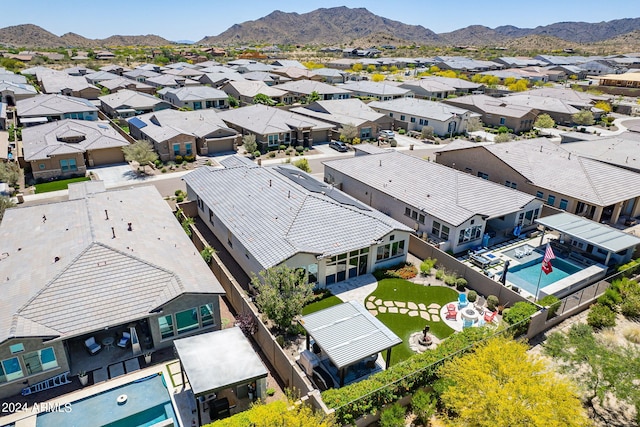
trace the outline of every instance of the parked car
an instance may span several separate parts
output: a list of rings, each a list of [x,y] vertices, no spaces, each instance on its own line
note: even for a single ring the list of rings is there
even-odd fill
[[[391,139],[395,137],[395,133],[391,130],[381,130],[379,133],[379,137],[384,140]]]
[[[329,144],[330,147],[340,152],[347,152],[349,149],[347,145],[343,142],[339,141],[331,141]]]

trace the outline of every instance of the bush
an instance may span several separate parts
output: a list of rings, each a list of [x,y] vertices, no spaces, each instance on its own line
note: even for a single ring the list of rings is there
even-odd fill
[[[640,326],[635,325],[631,325],[626,328],[625,328],[623,332],[623,336],[629,341],[636,344],[640,344]]]
[[[163,162],[161,160],[157,159],[154,162],[154,164],[156,168],[160,168],[163,164]]]
[[[423,425],[428,425],[430,418],[435,414],[437,401],[433,393],[428,393],[423,390],[419,390],[413,395],[411,403],[412,411]]]
[[[602,305],[606,306],[615,311],[618,304],[622,303],[622,297],[618,291],[610,286],[597,300],[597,302]]]
[[[268,155],[270,158],[274,158],[276,156],[276,152],[272,151],[271,152],[270,151]]]
[[[357,145],[361,143],[361,139],[359,137],[355,137],[351,142],[352,145]]]
[[[255,158],[259,158],[261,156],[261,152],[257,150],[253,152],[253,157]]]
[[[478,295],[476,291],[474,290],[470,290],[467,295],[467,298],[470,303],[474,303],[477,299]]]
[[[536,306],[532,303],[520,301],[515,303],[507,312],[506,308],[503,312],[503,320],[508,323],[512,325],[521,322],[530,318],[537,310]]]
[[[394,404],[382,411],[380,419],[380,427],[404,427],[405,423],[406,409],[398,403],[394,403]]]
[[[640,295],[632,295],[627,297],[626,297],[620,306],[620,312],[625,316],[631,318],[636,318],[640,317]]]
[[[184,197],[181,195],[176,197],[176,202],[179,203],[183,202],[184,201]]]
[[[296,152],[301,153],[304,151],[304,147],[302,146],[296,146],[295,148]]]
[[[587,319],[587,324],[596,329],[601,329],[607,327],[612,327],[616,325],[615,317],[616,319],[616,314],[610,307],[597,303],[592,305],[588,314]]]
[[[462,278],[457,278],[456,281],[456,287],[458,291],[464,291],[468,283],[466,279]]]
[[[372,273],[377,280],[381,280],[387,278],[399,278],[407,280],[415,277],[418,273],[418,269],[410,263],[401,263],[385,269],[386,268],[377,269]]]
[[[286,150],[287,148],[287,146],[285,145],[279,145],[279,150],[282,151]]]
[[[509,129],[505,126],[500,126],[497,131],[497,133],[501,134],[510,132],[509,131]]]
[[[268,396],[272,396],[274,395],[276,390],[273,388],[267,388],[265,392],[267,395]]]
[[[436,279],[440,280],[444,280],[445,276],[445,271],[441,269],[439,270],[437,270],[435,275]]]
[[[176,155],[175,158],[175,162],[178,164],[183,162],[183,156],[180,155]]]
[[[403,135],[406,133],[406,130],[402,128],[399,128],[398,130],[398,134]]]
[[[431,271],[435,265],[437,261],[435,258],[428,258],[423,261],[422,262],[420,266],[420,272],[424,275],[429,275]]]
[[[161,170],[162,173],[166,173],[167,172],[167,168],[165,167],[164,166]]]
[[[453,275],[446,275],[444,279],[445,284],[449,286],[455,286],[457,281],[457,277],[456,276],[452,274]]]
[[[547,319],[554,317],[556,313],[560,306],[560,299],[553,295],[548,295],[538,301],[538,304],[542,306],[547,307],[548,311]]]
[[[389,141],[391,147],[397,147],[397,143],[396,139],[391,139],[390,142]]]
[[[195,155],[186,155],[188,156],[184,156],[184,161],[189,162],[189,163],[194,162],[196,158]]]
[[[487,308],[491,311],[495,311],[499,303],[499,300],[497,296],[493,295],[489,295],[487,298]]]

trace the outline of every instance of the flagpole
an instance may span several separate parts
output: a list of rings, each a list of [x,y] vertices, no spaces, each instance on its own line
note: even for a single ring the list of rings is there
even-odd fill
[[[538,280],[534,297],[537,303],[538,297],[539,288],[543,271],[542,267],[542,263],[541,266]],[[543,264],[544,262],[544,257],[542,262]]]

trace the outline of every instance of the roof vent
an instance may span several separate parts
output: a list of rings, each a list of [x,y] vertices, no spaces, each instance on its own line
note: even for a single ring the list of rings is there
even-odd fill
[[[132,223],[130,222],[126,225],[128,225],[127,229],[128,231],[132,231]]]
[[[109,210],[105,209],[105,219],[108,220],[109,220],[108,211]]]
[[[60,259],[61,258],[57,256],[55,257],[54,258],[54,263],[57,263]]]
[[[115,239],[116,237],[115,231],[114,227],[111,227],[112,234],[112,238]]]

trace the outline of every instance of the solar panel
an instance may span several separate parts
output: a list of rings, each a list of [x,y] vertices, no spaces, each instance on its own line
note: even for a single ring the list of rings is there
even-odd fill
[[[134,126],[139,129],[141,129],[147,126],[147,124],[138,118],[136,117],[134,117],[128,120],[128,122]]]

